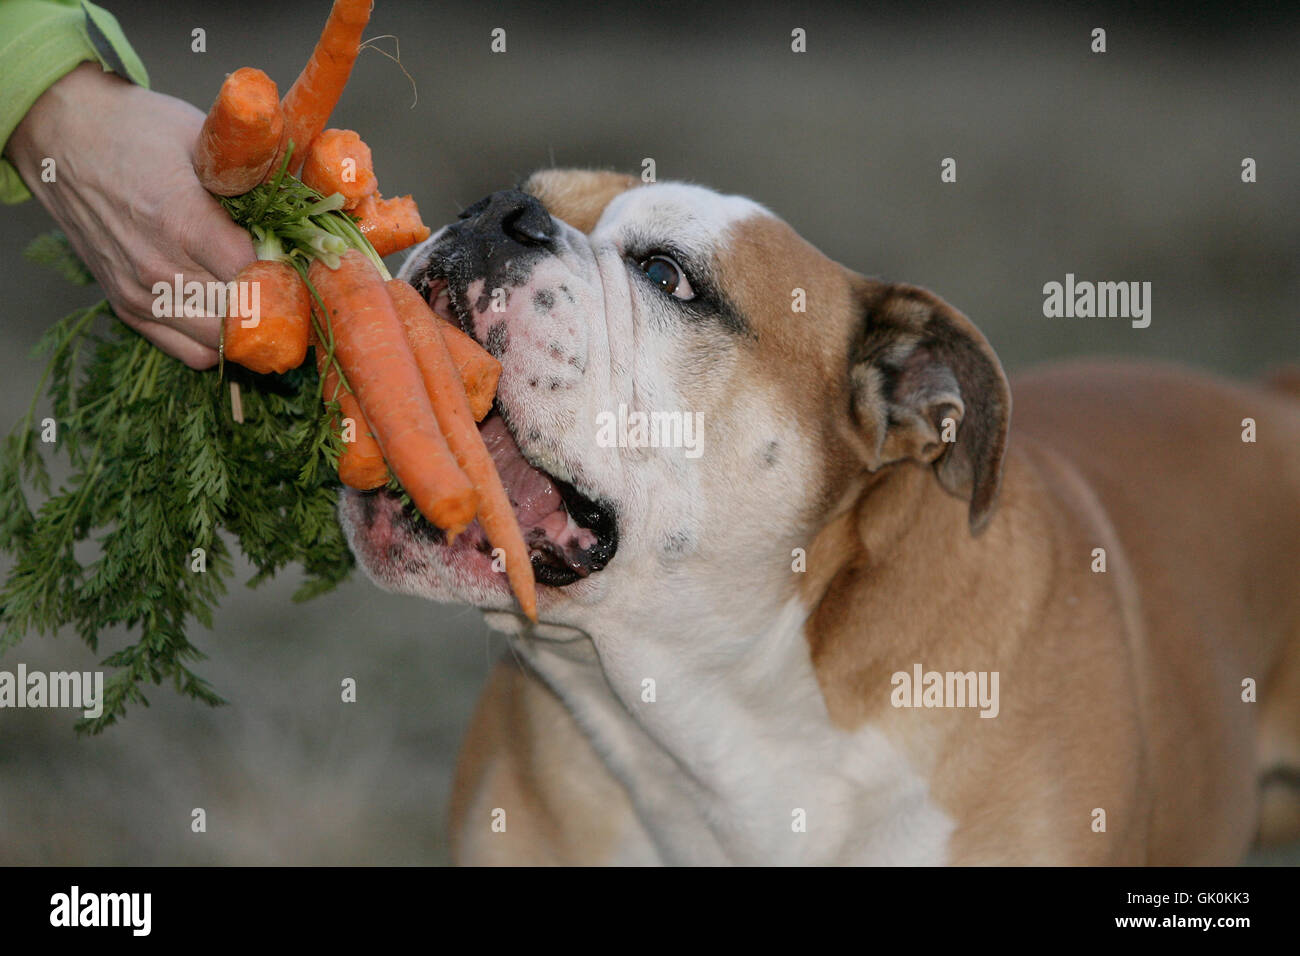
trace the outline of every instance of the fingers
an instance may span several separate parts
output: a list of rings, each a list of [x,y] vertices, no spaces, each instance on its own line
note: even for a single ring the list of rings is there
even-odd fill
[[[114,288],[105,282],[109,300],[118,316],[154,341],[151,329],[168,329],[192,341],[207,352],[214,352],[219,344],[225,308],[226,286],[207,272],[192,264],[167,264],[164,268],[176,270],[169,275],[158,265],[145,269],[138,279],[116,282]]]
[[[120,319],[134,329],[168,355],[178,359],[193,369],[206,369],[216,364],[218,357],[216,349],[205,346],[183,332],[150,319],[142,319],[136,315],[119,313]]]
[[[187,270],[184,277],[186,282],[197,281],[207,287],[209,283],[227,283],[234,280],[242,268],[255,260],[253,245],[248,233],[232,221],[220,204],[205,195],[206,201],[193,228],[186,230],[185,252],[200,268]],[[214,356],[220,340],[222,316],[205,316],[163,320],[165,324],[196,341]]]
[[[227,282],[233,280],[241,269],[256,259],[249,234],[231,220],[223,207],[209,197],[210,201],[206,204],[200,220],[200,228],[188,234],[202,237],[202,242],[191,243],[196,247],[187,250],[188,254],[200,265],[219,280]]]
[[[170,328],[195,341],[203,350],[200,354],[187,349],[187,355],[201,355],[205,365],[210,365],[219,344],[226,296],[232,291],[223,287],[235,279],[241,269],[256,259],[251,239],[246,231],[234,223],[221,205],[201,187],[187,163],[183,177],[185,181],[171,194],[177,198],[165,204],[161,220],[161,238],[165,240],[162,250],[164,258],[170,257],[169,269],[173,272],[163,281],[171,281],[174,273],[180,273],[185,296],[184,308],[173,300],[166,309],[130,309],[146,323],[152,314],[157,325]],[[189,300],[191,288],[203,288],[203,316],[196,316],[194,306]],[[156,277],[158,262],[140,269],[145,283]]]
[[[219,345],[223,321],[223,317],[204,316],[187,318],[177,321],[173,321],[170,327],[213,354]]]
[[[214,290],[222,294],[207,296],[206,291],[223,285],[206,271],[191,268],[183,274],[184,286],[190,289],[195,282],[206,292],[199,310],[207,310],[204,315],[191,314],[196,310],[183,302],[172,302],[167,315],[157,318],[152,318],[136,313],[140,322],[171,330],[187,338],[208,351],[214,352],[219,344],[226,308],[223,299],[226,290],[219,288]]]

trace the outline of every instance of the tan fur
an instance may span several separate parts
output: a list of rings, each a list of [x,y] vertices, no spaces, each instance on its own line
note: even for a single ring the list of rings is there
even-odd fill
[[[1281,839],[1300,831],[1300,803],[1284,781],[1300,776],[1300,404],[1283,394],[1175,368],[1120,362],[1077,364],[1025,375],[1014,384],[1015,409],[997,503],[980,535],[969,532],[968,502],[940,486],[943,450],[900,437],[892,447],[853,418],[854,395],[878,385],[865,373],[853,384],[852,357],[866,299],[880,307],[892,293],[915,302],[915,289],[874,285],[827,260],[780,222],[764,218],[735,226],[716,267],[754,331],[739,346],[734,385],[775,388],[817,448],[822,472],[808,476],[808,572],[789,583],[812,613],[804,631],[831,720],[848,730],[870,722],[901,744],[957,827],[948,850],[954,863],[1204,864],[1237,862],[1260,828],[1260,778],[1284,778],[1266,791],[1263,835]],[[503,664],[480,705],[459,771],[453,820],[461,858],[598,861],[632,824],[630,805],[565,711],[536,679]],[[916,663],[928,670],[999,670],[1002,712],[990,721],[971,711],[891,708],[890,675]],[[636,180],[549,170],[529,182],[561,219],[592,224],[609,198]],[[475,831],[491,806],[520,806],[529,843],[516,851]],[[925,337],[923,322],[893,330],[901,356]],[[921,459],[866,464],[874,448],[898,447]],[[808,291],[808,314],[790,313],[790,289]],[[1260,703],[1241,702],[1242,680],[1256,679]],[[1241,420],[1258,422],[1258,443],[1241,442]],[[993,395],[961,394],[970,416]],[[1092,572],[1093,548],[1106,549],[1107,573]],[[1097,808],[1106,811],[1106,832],[1091,829]]]
[[[635,838],[636,825],[626,792],[608,773],[558,698],[508,655],[496,664],[463,743],[449,813],[453,862],[481,865],[580,865],[609,863],[621,844]],[[577,808],[592,808],[581,823],[569,815]],[[504,830],[494,829],[495,812],[504,810]]]
[[[609,171],[567,170],[542,170],[529,177],[522,186],[523,191],[528,192],[540,199],[552,215],[583,232],[590,232],[611,200],[621,193],[640,184],[640,180],[628,175]]]

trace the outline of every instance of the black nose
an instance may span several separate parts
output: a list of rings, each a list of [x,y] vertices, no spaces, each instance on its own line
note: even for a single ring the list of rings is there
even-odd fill
[[[493,238],[504,235],[507,239],[525,246],[545,246],[555,238],[556,229],[554,221],[541,203],[534,197],[516,188],[495,192],[466,208],[460,215],[469,229],[485,238]]]

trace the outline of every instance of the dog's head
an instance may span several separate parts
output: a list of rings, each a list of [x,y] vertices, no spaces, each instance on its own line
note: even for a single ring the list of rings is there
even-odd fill
[[[513,501],[537,572],[541,620],[584,629],[614,618],[633,626],[650,615],[694,619],[762,615],[795,588],[791,553],[807,544],[856,485],[907,461],[931,463],[941,486],[969,501],[969,524],[977,532],[990,516],[997,490],[1011,402],[999,362],[977,329],[960,314],[923,289],[871,281],[831,261],[753,201],[682,183],[647,184],[612,173],[550,169],[480,201],[413,251],[400,274],[500,359],[503,367],[496,407],[480,427]],[[501,611],[514,607],[506,581],[476,525],[453,545],[403,512],[392,495],[347,493],[341,510],[350,543],[372,579],[389,589]]]

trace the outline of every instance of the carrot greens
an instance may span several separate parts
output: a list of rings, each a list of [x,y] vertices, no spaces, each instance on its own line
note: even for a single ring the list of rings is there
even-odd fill
[[[188,635],[195,622],[211,628],[213,612],[234,571],[237,551],[252,566],[251,587],[294,565],[302,570],[296,601],[327,592],[347,577],[354,564],[336,517],[339,436],[330,423],[338,405],[323,398],[315,362],[281,375],[258,376],[227,361],[220,375],[191,369],[116,320],[103,300],[61,319],[40,339],[35,352],[48,362],[35,400],[0,450],[0,550],[14,559],[0,593],[0,653],[27,636],[69,629],[102,657],[106,675],[102,716],[79,721],[78,729],[96,733],[117,721],[131,704],[146,704],[145,687],[170,682],[182,693],[211,704],[222,703],[218,693],[193,668],[204,654]],[[91,281],[64,238],[54,233],[31,244],[27,256],[82,284]],[[291,189],[294,198],[261,196],[265,234],[279,234],[287,246],[301,251],[307,229],[292,230],[285,203],[320,203]],[[243,422],[232,419],[230,383],[238,385]],[[52,482],[49,464],[58,457],[66,477]],[[226,202],[250,213],[249,196]],[[38,411],[42,392],[50,405]]]

